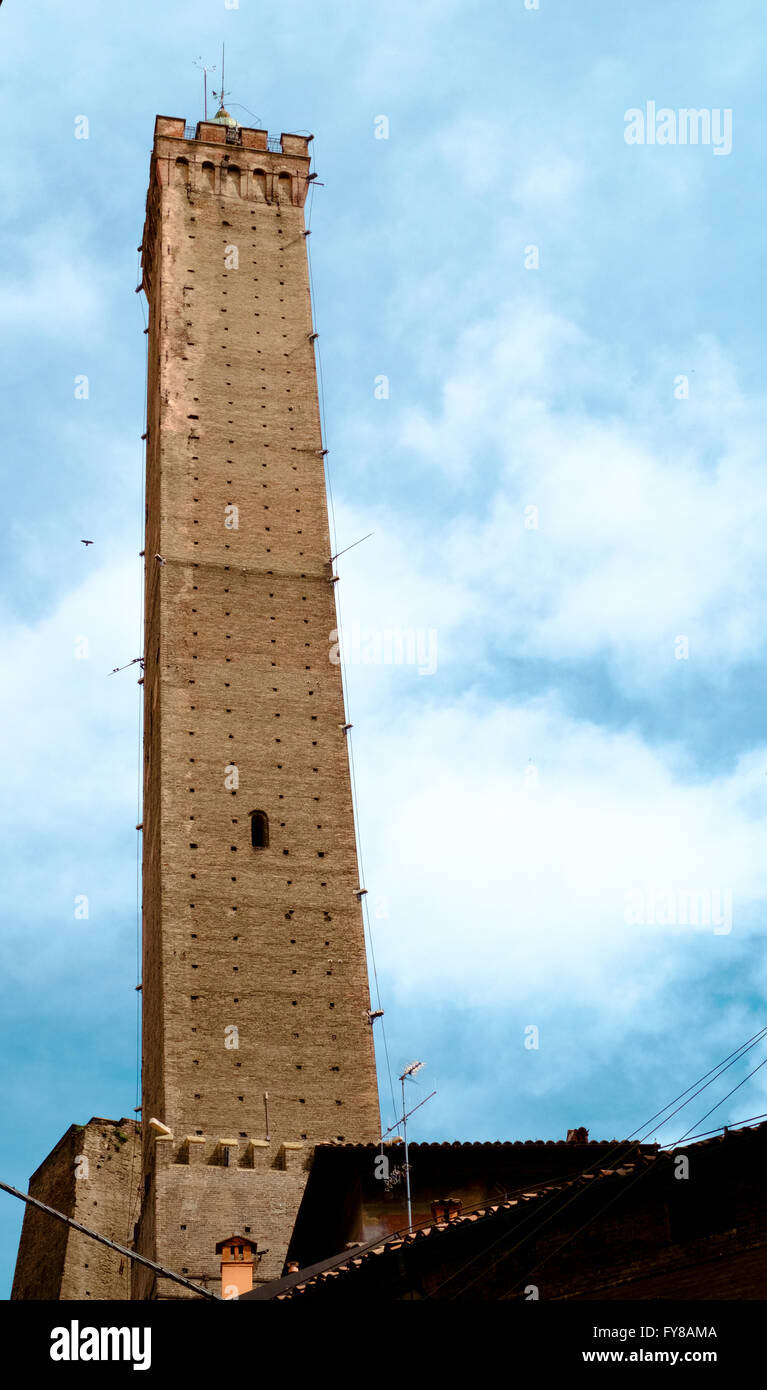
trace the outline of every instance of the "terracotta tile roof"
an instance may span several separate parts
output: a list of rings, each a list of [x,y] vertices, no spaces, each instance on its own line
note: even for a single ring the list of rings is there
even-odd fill
[[[402,1247],[438,1237],[463,1225],[489,1221],[518,1207],[531,1206],[537,1202],[568,1189],[582,1189],[596,1181],[638,1174],[639,1170],[651,1168],[658,1160],[654,1154],[639,1154],[636,1159],[617,1167],[606,1167],[593,1172],[585,1172],[572,1178],[546,1182],[536,1189],[453,1216],[449,1221],[436,1222],[408,1231],[400,1231],[373,1244],[326,1263],[327,1268],[318,1268],[316,1272],[306,1271],[306,1277],[301,1278],[301,1272],[292,1276],[288,1287],[288,1280],[275,1282],[287,1286],[271,1295],[276,1299],[281,1300],[298,1296],[310,1288],[329,1279],[347,1275],[373,1259],[402,1249]]]
[[[526,1148],[596,1148],[614,1145],[625,1147],[627,1143],[640,1142],[614,1139],[590,1140],[584,1142],[578,1141],[533,1139],[510,1141],[462,1141],[458,1140],[450,1141],[411,1142],[408,1147],[414,1151],[428,1152],[452,1149],[469,1150],[518,1150]],[[360,1152],[373,1151],[380,1152],[380,1142],[367,1144],[330,1142],[317,1144],[317,1150],[335,1149]]]
[[[602,1148],[614,1144],[625,1151],[627,1144],[635,1145],[635,1155],[614,1165],[584,1171],[571,1177],[547,1180],[525,1192],[454,1215],[450,1221],[436,1222],[408,1231],[400,1231],[277,1280],[268,1285],[261,1285],[242,1298],[283,1300],[298,1296],[330,1279],[347,1277],[373,1259],[390,1255],[406,1246],[437,1238],[462,1225],[489,1222],[518,1207],[531,1206],[567,1189],[577,1191],[614,1178],[639,1177],[642,1171],[648,1172],[660,1162],[672,1162],[674,1154],[734,1141],[745,1140],[767,1129],[766,1123],[726,1131],[665,1150],[635,1141],[589,1141],[578,1146],[584,1150]],[[573,1148],[564,1141],[528,1141],[460,1141],[411,1144],[408,1148],[425,1152],[449,1149],[481,1150],[485,1149],[519,1149],[531,1146]],[[324,1150],[335,1149],[380,1152],[380,1145],[327,1144],[316,1146]]]

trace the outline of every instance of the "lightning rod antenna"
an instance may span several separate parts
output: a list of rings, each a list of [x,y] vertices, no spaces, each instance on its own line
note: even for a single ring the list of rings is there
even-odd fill
[[[193,64],[203,71],[204,81],[204,118],[207,122],[207,76],[208,72],[215,72],[215,65],[208,66],[204,65],[201,57]]]
[[[214,90],[213,94],[219,101],[220,109],[224,109],[227,94],[225,88],[225,46],[222,42],[222,70],[221,89],[217,94]]]

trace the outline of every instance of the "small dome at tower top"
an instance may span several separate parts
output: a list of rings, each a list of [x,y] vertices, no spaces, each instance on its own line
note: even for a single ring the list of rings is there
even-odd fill
[[[213,119],[215,123],[223,124],[233,128],[236,128],[238,124],[237,120],[228,113],[222,105]]]

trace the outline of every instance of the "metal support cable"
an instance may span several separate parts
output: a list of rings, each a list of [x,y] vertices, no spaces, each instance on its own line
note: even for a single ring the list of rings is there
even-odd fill
[[[55,1209],[5,1183],[0,1180],[0,1189],[10,1194],[65,1223],[68,1227],[114,1250],[129,1259],[153,1270],[160,1275],[184,1286],[200,1296],[215,1301],[222,1301],[219,1296],[148,1258],[126,1248],[94,1231]]]
[[[349,737],[348,747],[356,845],[361,881],[359,886],[364,887],[364,876],[353,748],[352,741]],[[377,1006],[381,1010],[381,1000],[373,936],[366,901],[363,907],[363,917],[369,948]],[[340,600],[336,595],[336,604],[339,621],[338,630],[341,680],[345,714],[348,719],[350,711],[343,653],[343,629]],[[324,448],[327,444],[326,410],[321,352],[317,341],[316,346],[321,424],[321,442]],[[325,466],[334,554],[338,555],[338,545],[334,501],[330,468],[326,457]],[[396,1117],[396,1104],[394,1096],[393,1081],[385,1026],[381,1020],[382,1038],[392,1106],[392,1114]],[[316,303],[310,251],[307,243],[307,263],[310,286],[310,296],[314,319],[316,323]]]

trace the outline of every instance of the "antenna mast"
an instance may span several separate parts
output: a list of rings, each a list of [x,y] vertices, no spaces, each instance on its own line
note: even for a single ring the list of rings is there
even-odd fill
[[[207,76],[208,72],[215,72],[215,65],[208,67],[204,65],[201,57],[193,64],[203,71],[204,79],[204,118],[207,122]]]
[[[412,1228],[412,1212],[409,1155],[407,1132],[407,1118],[426,1101],[421,1102],[408,1113],[405,1098],[405,1080],[412,1077],[415,1073],[422,1069],[425,1064],[421,1061],[414,1061],[407,1066],[399,1078],[402,1089],[402,1103],[403,1113],[400,1118],[403,1128],[405,1155],[406,1192],[408,1229]],[[437,1092],[433,1092],[425,1100],[429,1099]]]

